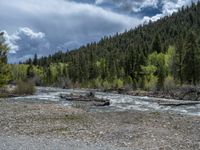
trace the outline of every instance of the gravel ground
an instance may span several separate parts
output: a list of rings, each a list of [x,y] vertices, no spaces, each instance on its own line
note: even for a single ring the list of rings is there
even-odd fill
[[[150,112],[128,111],[122,112],[90,112],[77,108],[72,108],[53,103],[33,103],[18,101],[14,102],[9,100],[0,100],[0,149],[11,150],[18,149],[22,150],[31,149],[35,150],[43,149],[52,150],[56,149],[79,150],[91,150],[95,149],[99,150],[134,149],[138,150],[142,149],[147,150],[200,150],[200,117],[185,116],[165,113],[155,112],[154,113]]]
[[[0,136],[0,141],[1,141],[0,145],[0,149],[3,150],[47,150],[91,150],[128,150],[128,148],[118,148],[110,145],[100,144],[94,144],[84,143],[80,141],[76,140],[75,141],[63,139],[54,138],[40,137],[21,136],[10,137],[8,136]]]

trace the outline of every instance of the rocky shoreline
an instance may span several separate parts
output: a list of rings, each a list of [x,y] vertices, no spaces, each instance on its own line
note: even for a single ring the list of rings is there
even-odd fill
[[[66,149],[67,146],[70,150],[79,149],[83,146],[82,150],[91,149],[107,149],[111,150],[120,149],[136,149],[152,150],[156,149],[177,150],[181,149],[184,150],[198,150],[200,147],[200,126],[199,128],[200,121],[200,117],[179,115],[167,113],[155,112],[126,111],[122,112],[90,112],[80,108],[66,107],[62,105],[49,102],[50,103],[32,103],[21,101],[16,101],[4,100],[0,99],[0,147],[9,149],[9,143],[6,147],[6,139],[10,140],[11,145],[20,146],[20,137],[24,137],[32,140],[27,142],[34,147],[33,149],[52,149],[52,140],[57,142],[59,144],[60,140],[65,143],[60,149]],[[42,138],[45,142],[45,146],[38,140]],[[73,141],[74,144],[69,145],[69,141]],[[27,148],[22,146],[21,149],[25,149]],[[87,144],[80,144],[82,143],[89,143]],[[35,143],[31,141],[36,141]],[[42,144],[37,145],[38,143]]]

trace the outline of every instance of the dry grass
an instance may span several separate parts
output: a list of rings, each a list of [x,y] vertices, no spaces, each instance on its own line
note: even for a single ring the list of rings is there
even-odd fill
[[[32,82],[28,81],[29,82],[19,81],[18,81],[16,86],[13,92],[13,94],[18,95],[33,95],[35,92],[36,91],[35,86]]]

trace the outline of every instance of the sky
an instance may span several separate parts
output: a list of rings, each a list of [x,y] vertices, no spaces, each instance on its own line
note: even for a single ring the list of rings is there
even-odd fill
[[[134,28],[140,24],[146,23],[150,20],[155,21],[167,15],[170,15],[181,7],[190,5],[192,1],[195,2],[199,0],[0,0],[0,31],[3,31],[5,36],[6,42],[10,49],[8,57],[10,63],[16,63],[20,61],[23,61],[37,54],[39,57],[49,55],[61,50],[63,51],[72,50],[90,42],[99,41],[102,37],[112,35],[118,32],[121,33],[126,30]]]

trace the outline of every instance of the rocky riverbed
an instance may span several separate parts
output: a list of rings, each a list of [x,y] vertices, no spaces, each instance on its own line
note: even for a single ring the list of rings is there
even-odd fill
[[[105,149],[112,150],[118,149],[155,150],[200,150],[200,117],[195,115],[190,115],[166,112],[157,110],[158,111],[142,111],[134,109],[130,109],[117,111],[106,111],[110,108],[95,109],[87,109],[76,105],[76,107],[67,103],[59,103],[55,101],[45,99],[43,94],[43,101],[26,100],[21,98],[17,99],[0,99],[0,149],[4,150],[5,149],[51,149],[88,150],[92,149],[103,150]]]

